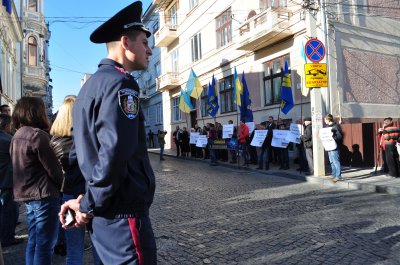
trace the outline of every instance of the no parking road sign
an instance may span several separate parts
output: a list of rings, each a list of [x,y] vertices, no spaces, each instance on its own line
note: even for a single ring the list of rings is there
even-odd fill
[[[306,57],[311,61],[316,63],[322,61],[325,56],[325,49],[324,45],[320,40],[313,38],[311,39],[309,39],[304,48]]]

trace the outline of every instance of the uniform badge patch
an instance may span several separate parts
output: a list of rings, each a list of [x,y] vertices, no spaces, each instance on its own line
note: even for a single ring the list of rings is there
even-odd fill
[[[119,104],[123,113],[125,114],[127,118],[132,119],[136,118],[138,113],[139,113],[139,101],[138,92],[132,89],[124,88],[126,89],[119,90],[118,93],[119,100]]]

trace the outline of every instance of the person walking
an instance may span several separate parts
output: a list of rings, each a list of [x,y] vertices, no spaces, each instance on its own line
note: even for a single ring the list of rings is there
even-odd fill
[[[15,213],[18,211],[18,204],[14,201],[13,190],[13,170],[11,158],[9,151],[12,137],[10,134],[11,128],[11,117],[7,114],[0,113],[0,118],[0,238],[2,247],[6,247],[21,243],[24,240],[15,238],[15,230],[18,217]]]
[[[304,133],[301,137],[301,138],[304,148],[309,171],[305,173],[307,174],[305,175],[314,175],[313,152],[312,130],[312,122],[311,117],[308,117],[304,119]]]
[[[154,146],[154,134],[151,129],[150,129],[148,133],[149,147],[149,148],[153,148]]]
[[[13,180],[15,201],[25,202],[26,212],[26,221],[28,228],[28,240],[26,250],[26,265],[42,265],[51,264],[53,250],[56,243],[59,225],[57,215],[60,208],[60,191],[63,178],[63,173],[56,156],[50,145],[50,136],[48,132],[50,126],[42,99],[35,97],[22,97],[16,104],[12,118],[12,122],[17,130],[11,141],[10,150],[11,158],[13,166]]]
[[[160,148],[160,161],[161,161],[165,160],[163,156],[165,144],[166,143],[165,140],[165,136],[167,133],[167,131],[163,131],[159,130],[158,133],[157,138],[158,136],[158,141]]]
[[[334,120],[332,115],[331,114],[327,114],[324,118],[324,120],[327,126],[331,128],[332,136],[332,137],[336,143],[337,146],[335,150],[328,151],[328,155],[330,163],[332,169],[332,173],[333,181],[335,182],[339,181],[343,181],[343,178],[341,174],[340,154],[340,150],[342,142],[343,136],[340,127]]]
[[[100,62],[99,68],[84,85],[78,94],[73,111],[73,149],[86,182],[86,191],[77,198],[68,201],[62,205],[59,215],[61,222],[66,229],[73,227],[65,225],[65,215],[68,209],[74,210],[76,221],[73,228],[89,224],[92,242],[103,264],[157,264],[156,244],[149,214],[149,209],[153,201],[155,190],[155,177],[149,159],[146,141],[145,120],[139,97],[139,86],[131,74],[133,71],[146,69],[152,52],[148,44],[148,38],[152,35],[141,22],[142,3],[138,1],[124,8],[95,30],[90,36],[90,40],[95,43],[106,43],[108,56]]]
[[[385,147],[385,151],[386,161],[388,169],[388,174],[392,177],[396,178],[400,176],[399,161],[399,155],[397,151],[396,145],[398,141],[400,134],[400,128],[393,125],[393,121],[391,117],[384,118],[384,129],[382,129],[382,136],[384,143]]]

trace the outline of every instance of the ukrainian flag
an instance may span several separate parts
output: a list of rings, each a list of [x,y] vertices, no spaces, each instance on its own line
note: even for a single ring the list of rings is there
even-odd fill
[[[237,106],[241,106],[241,96],[243,93],[243,85],[238,75],[235,66],[234,71],[234,78],[233,83],[234,87],[234,91],[233,95],[234,101],[237,105]]]
[[[185,113],[190,113],[194,108],[190,101],[190,98],[187,92],[183,90],[181,90],[180,100],[179,105],[180,110]]]
[[[245,75],[243,70],[242,76],[242,80],[241,82],[243,86],[243,93],[241,96],[241,103],[242,105],[240,107],[240,119],[245,121],[246,122],[252,122],[253,120],[253,113],[251,108],[251,104],[252,102],[250,98],[249,89],[248,91],[247,83],[245,79]]]
[[[292,93],[291,82],[291,78],[289,72],[287,61],[285,63],[285,68],[283,74],[281,89],[281,109],[284,114],[287,114],[294,106],[294,102]]]
[[[193,69],[192,68],[186,85],[186,90],[189,96],[194,98],[197,99],[201,96],[203,89],[200,82]]]

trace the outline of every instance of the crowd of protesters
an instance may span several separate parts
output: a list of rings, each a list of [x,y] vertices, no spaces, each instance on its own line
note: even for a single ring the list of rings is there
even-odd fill
[[[289,156],[289,149],[297,148],[297,156],[295,160],[300,166],[297,170],[309,175],[314,175],[313,143],[312,120],[310,116],[296,122],[302,125],[302,133],[299,144],[290,143],[286,148],[276,147],[272,146],[273,131],[276,129],[283,130],[289,130],[289,125],[284,121],[279,119],[276,121],[273,116],[269,116],[268,120],[255,125],[255,129],[250,133],[245,121],[240,121],[238,127],[235,126],[233,135],[228,139],[224,139],[227,145],[225,149],[217,148],[213,148],[214,141],[222,138],[223,125],[217,122],[213,123],[208,123],[201,129],[197,124],[191,130],[191,132],[197,132],[208,137],[208,144],[204,147],[197,147],[195,143],[190,144],[191,157],[196,158],[210,159],[210,165],[214,166],[218,164],[218,161],[227,162],[230,157],[230,163],[236,164],[240,160],[240,166],[258,165],[257,169],[264,170],[270,170],[270,163],[278,165],[280,170],[285,170],[290,169]],[[392,117],[384,118],[384,127],[379,129],[378,136],[379,146],[382,151],[382,158],[384,162],[382,169],[388,176],[399,177],[399,157],[397,144],[399,141],[400,129],[393,125]],[[343,181],[340,158],[344,135],[340,126],[331,114],[328,114],[324,117],[325,127],[331,128],[331,136],[335,143],[335,148],[331,150],[327,150],[327,156],[330,166],[332,178],[333,182]],[[173,133],[173,138],[177,152],[176,156],[189,156],[180,151],[183,146],[182,134],[183,130],[178,125]],[[255,130],[266,130],[267,132],[264,142],[260,147],[256,147],[250,144],[254,136]],[[362,158],[357,159],[353,157],[351,165],[358,165],[362,164]],[[231,139],[235,139],[238,145],[230,146]],[[358,151],[355,144],[353,147],[355,153]],[[232,119],[227,124],[233,124]]]

